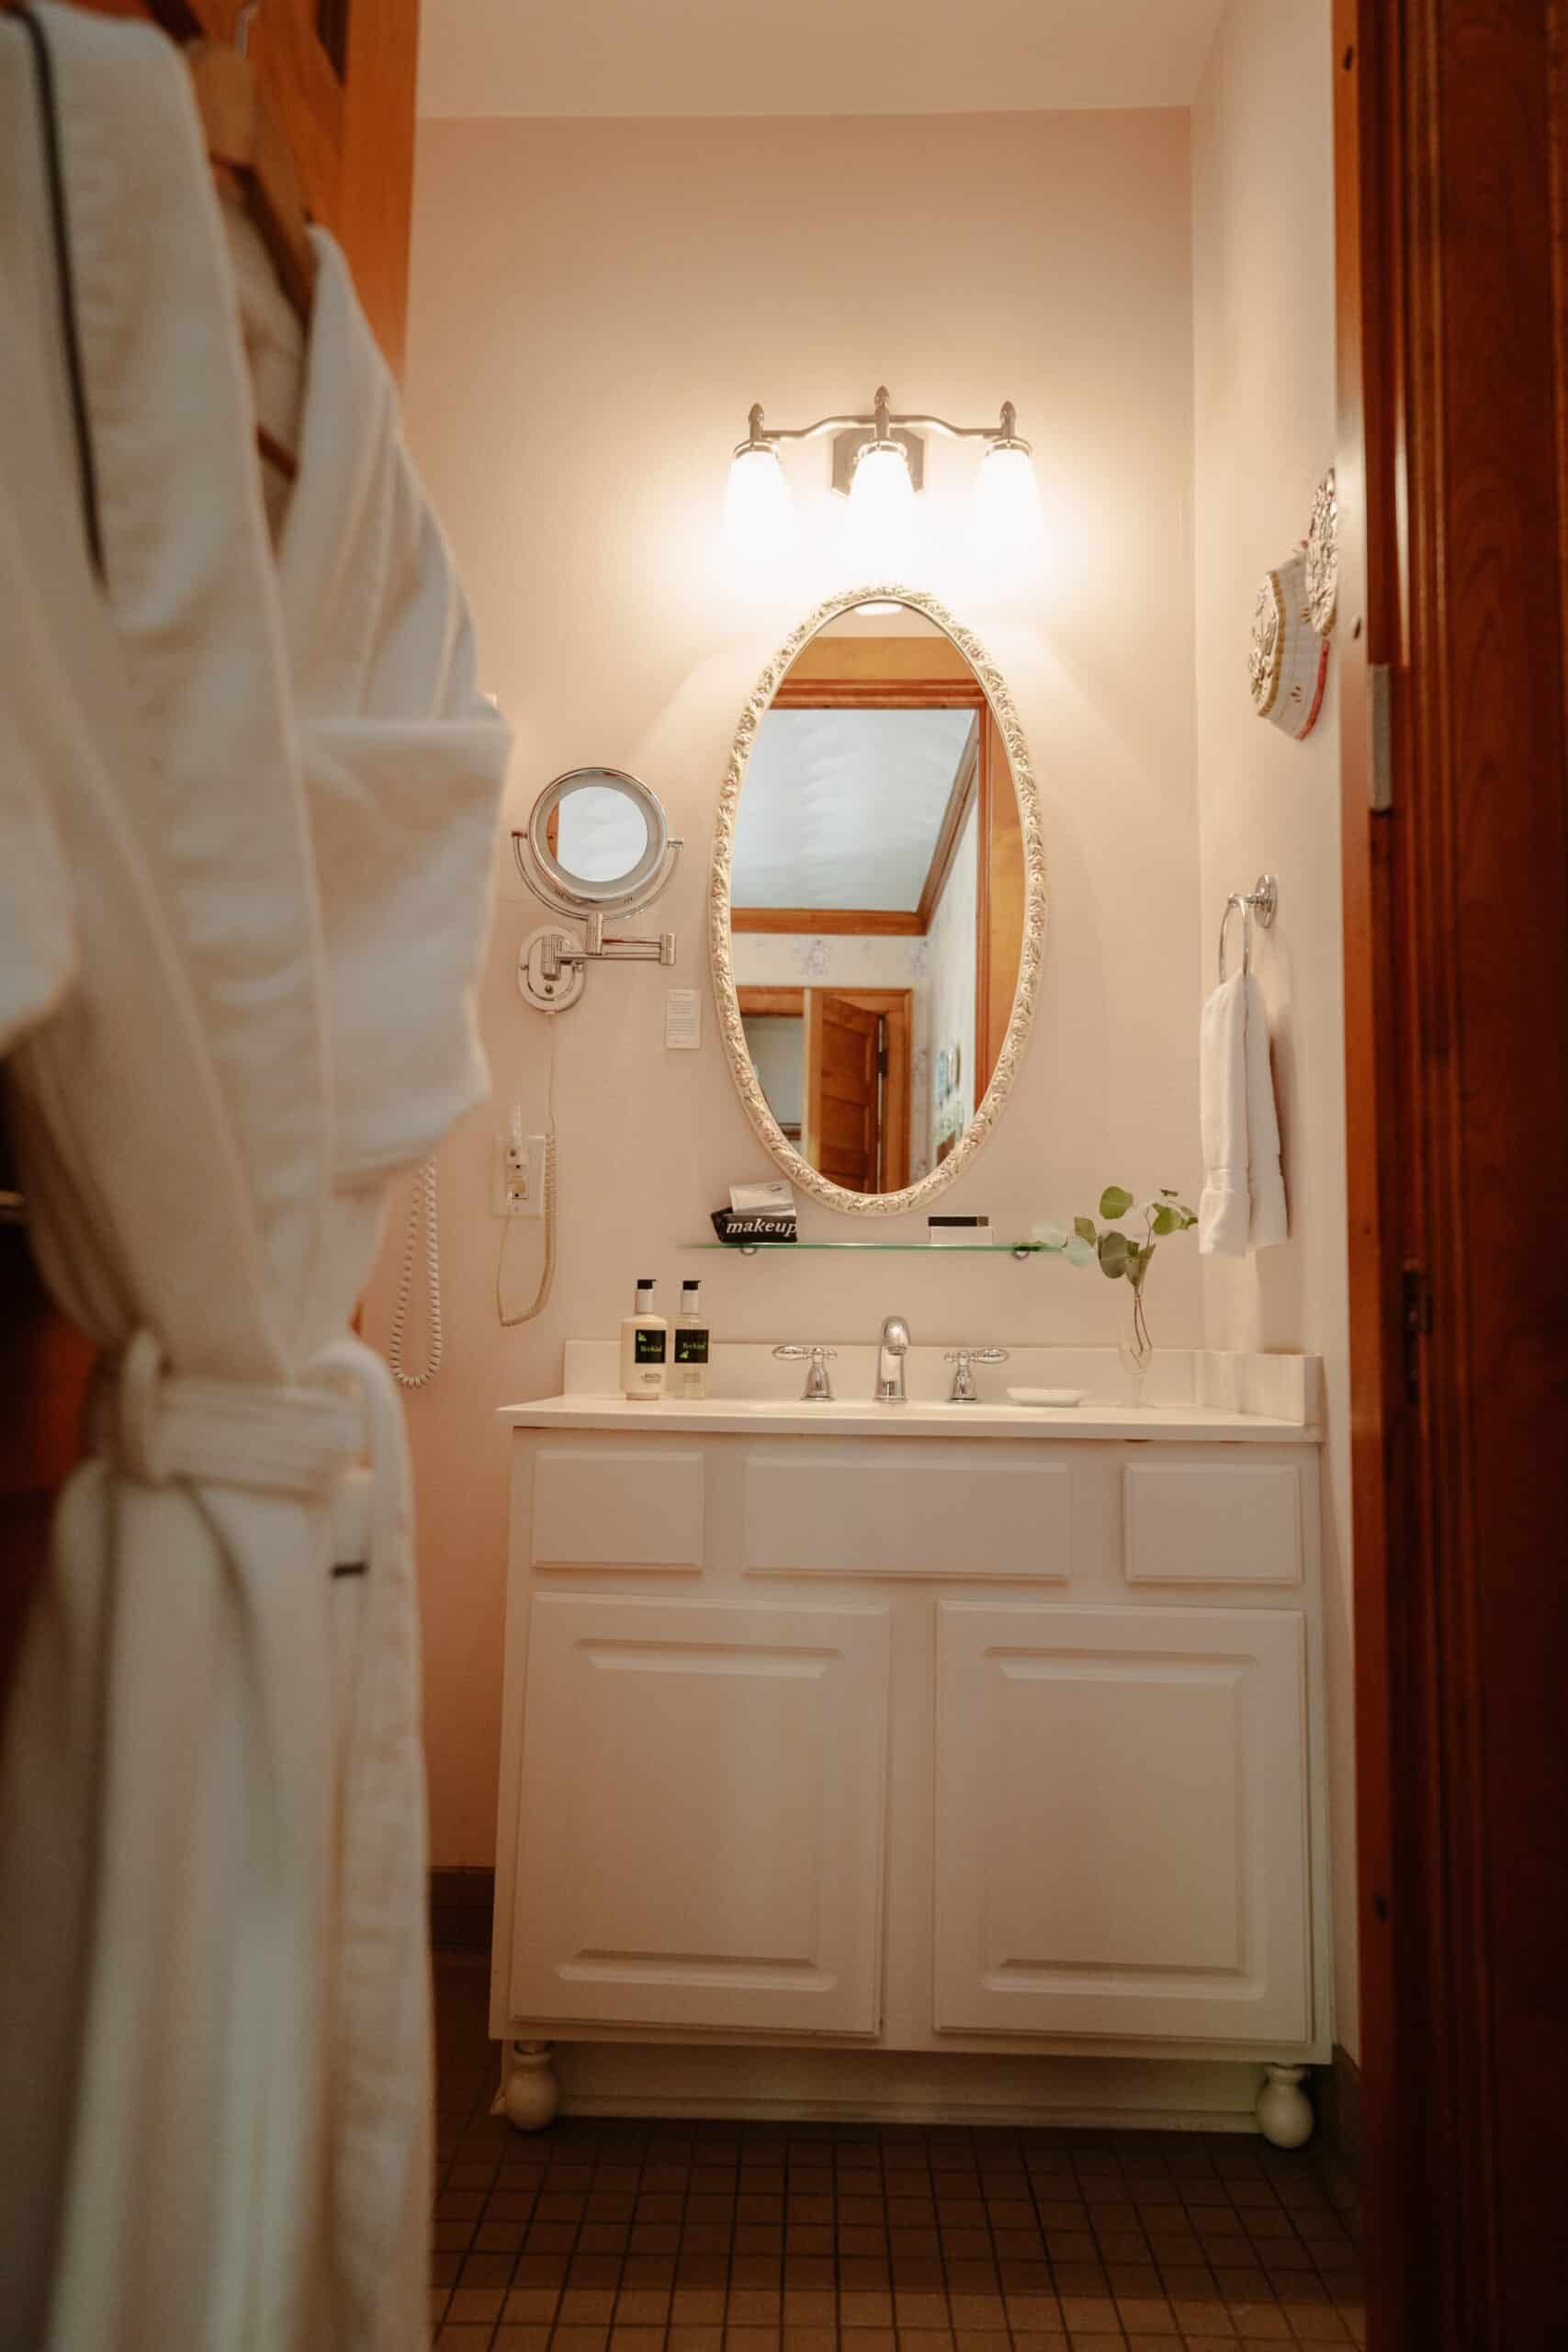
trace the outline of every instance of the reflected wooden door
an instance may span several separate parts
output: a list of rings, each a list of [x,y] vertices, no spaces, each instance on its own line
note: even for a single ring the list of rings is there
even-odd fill
[[[821,1172],[846,1189],[864,1193],[877,1191],[880,1155],[882,1016],[829,990],[807,990],[805,1157]]]

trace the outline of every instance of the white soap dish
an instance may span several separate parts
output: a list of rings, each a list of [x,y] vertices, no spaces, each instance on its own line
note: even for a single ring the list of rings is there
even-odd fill
[[[1089,1392],[1068,1388],[1010,1387],[1006,1391],[1009,1401],[1021,1407],[1047,1408],[1069,1408],[1078,1406]]]

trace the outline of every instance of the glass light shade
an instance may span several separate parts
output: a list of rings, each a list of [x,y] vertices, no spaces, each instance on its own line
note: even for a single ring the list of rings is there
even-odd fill
[[[870,443],[862,453],[851,481],[848,539],[855,564],[870,578],[878,573],[900,577],[910,571],[919,536],[916,498],[905,453],[897,443]]]
[[[788,551],[796,534],[795,510],[780,458],[772,447],[742,448],[732,460],[727,485],[723,530],[728,546],[748,567],[762,567]]]
[[[973,489],[968,521],[969,553],[977,570],[1039,568],[1045,552],[1045,532],[1038,481],[1031,454],[1022,447],[1003,445],[989,447],[980,463]]]

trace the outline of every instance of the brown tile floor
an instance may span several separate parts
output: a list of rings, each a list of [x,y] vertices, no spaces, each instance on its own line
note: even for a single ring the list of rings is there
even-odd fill
[[[484,2022],[484,1969],[472,1961],[437,1962],[440,2143],[431,2311],[439,2352],[1265,2352],[1265,2347],[1364,2343],[1358,2251],[1310,2156],[1278,2154],[1255,2136],[569,2119],[529,2138],[487,2114],[496,2073]]]

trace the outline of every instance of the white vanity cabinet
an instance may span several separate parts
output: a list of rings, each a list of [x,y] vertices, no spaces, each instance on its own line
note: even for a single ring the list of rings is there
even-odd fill
[[[514,2050],[545,2042],[704,2047],[709,2098],[715,2047],[1303,2062],[1328,2054],[1316,1446],[1310,1428],[1194,1409],[1085,1418],[821,1416],[732,1405],[653,1408],[575,1397],[516,1408],[492,2030]]]

